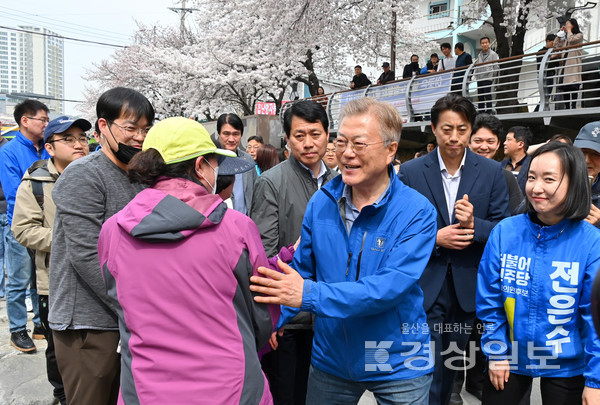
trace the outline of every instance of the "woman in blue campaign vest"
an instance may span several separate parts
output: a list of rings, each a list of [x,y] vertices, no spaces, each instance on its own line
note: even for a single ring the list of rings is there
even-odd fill
[[[593,281],[600,264],[600,231],[584,220],[589,213],[591,196],[584,156],[579,149],[557,142],[549,142],[533,154],[526,185],[527,213],[502,220],[491,233],[479,267],[477,295],[477,315],[486,326],[482,341],[482,349],[489,361],[489,378],[484,386],[483,405],[516,404],[528,393],[533,378],[539,377],[543,404],[597,404],[600,399],[600,342],[593,326],[590,301]]]

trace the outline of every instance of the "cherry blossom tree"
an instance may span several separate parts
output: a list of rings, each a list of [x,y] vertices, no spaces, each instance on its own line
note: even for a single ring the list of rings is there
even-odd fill
[[[574,1],[556,0],[467,0],[461,5],[462,18],[471,19],[475,21],[491,17],[497,44],[497,52],[500,58],[524,54],[524,43],[526,31],[530,29],[543,28],[549,19],[564,15],[567,9],[576,4],[579,0]],[[575,15],[585,20],[590,17],[587,12],[576,11]]]
[[[253,114],[257,101],[270,101],[276,103],[278,111],[291,84],[299,82],[307,85],[314,95],[322,77],[348,83],[354,64],[378,66],[383,59],[389,59],[392,18],[393,11],[399,16],[395,34],[399,45],[397,52],[401,59],[417,51],[427,51],[433,47],[420,35],[411,30],[411,22],[416,16],[416,9],[409,0],[333,0],[329,1],[303,0],[284,2],[277,0],[189,1],[185,3],[192,12],[187,18],[185,27],[139,26],[132,45],[114,53],[113,57],[95,66],[88,74],[87,79],[96,85],[88,89],[88,112],[101,90],[120,85],[136,88],[150,99],[160,116],[180,115],[211,119],[223,112],[235,111],[244,115]]]

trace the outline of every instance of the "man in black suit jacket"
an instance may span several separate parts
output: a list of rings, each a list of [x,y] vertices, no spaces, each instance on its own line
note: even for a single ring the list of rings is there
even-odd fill
[[[456,348],[461,351],[465,348],[474,321],[477,271],[482,253],[490,231],[502,219],[510,215],[508,201],[508,191],[504,175],[498,163],[473,153],[467,148],[476,111],[472,103],[464,97],[450,93],[436,102],[431,112],[432,127],[438,146],[432,153],[401,165],[399,176],[408,185],[427,197],[436,208],[438,228],[435,248],[420,281],[424,294],[424,307],[427,313],[432,345],[431,349],[435,355],[435,367],[433,381],[430,391],[429,404],[448,404],[459,358]],[[454,359],[453,365],[443,363],[448,359]]]

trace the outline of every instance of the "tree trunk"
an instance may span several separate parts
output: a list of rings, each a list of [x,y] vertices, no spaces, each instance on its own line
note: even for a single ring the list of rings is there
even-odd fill
[[[312,97],[318,93],[318,88],[320,85],[319,79],[314,71],[313,55],[312,50],[309,49],[306,54],[306,60],[301,62],[302,64],[307,70],[309,72],[307,77],[301,76],[296,77],[296,80],[307,85],[309,87],[309,91]]]
[[[517,26],[515,34],[512,36],[510,44],[506,35],[507,31],[505,27],[500,24],[504,21],[504,11],[500,0],[487,0],[490,6],[494,30],[496,36],[498,57],[502,59],[510,56],[523,55],[524,41],[526,30],[527,20],[527,16],[522,14],[524,8],[520,9],[518,21],[521,21],[521,26]],[[520,76],[522,60],[516,60],[511,62],[500,65],[502,77],[497,81],[496,90],[498,97],[496,105],[500,114],[516,113],[520,111],[519,103],[517,98],[519,85],[517,82]],[[529,4],[531,0],[526,0],[525,5]]]

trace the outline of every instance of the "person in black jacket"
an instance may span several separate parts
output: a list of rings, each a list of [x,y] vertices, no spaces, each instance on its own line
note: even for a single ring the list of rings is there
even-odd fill
[[[363,72],[362,74],[362,68],[360,65],[356,65],[354,69],[355,73],[350,84],[350,88],[355,89],[362,88],[360,87],[365,87],[372,84],[371,82]]]
[[[457,68],[468,66],[473,63],[472,56],[468,53],[464,51],[464,44],[461,42],[457,42],[454,48],[454,52],[457,56],[455,66]],[[452,81],[452,92],[455,92],[460,95],[462,92],[462,83],[465,73],[465,69],[459,71],[454,73]]]
[[[412,56],[411,54],[411,63],[408,64],[404,66],[403,74],[403,78],[409,78],[420,73],[419,60],[419,59],[418,55],[413,54]]]
[[[382,85],[388,82],[394,81],[395,79],[395,71],[390,70],[390,65],[387,61],[382,64],[383,72],[378,79],[377,82],[378,85]]]

